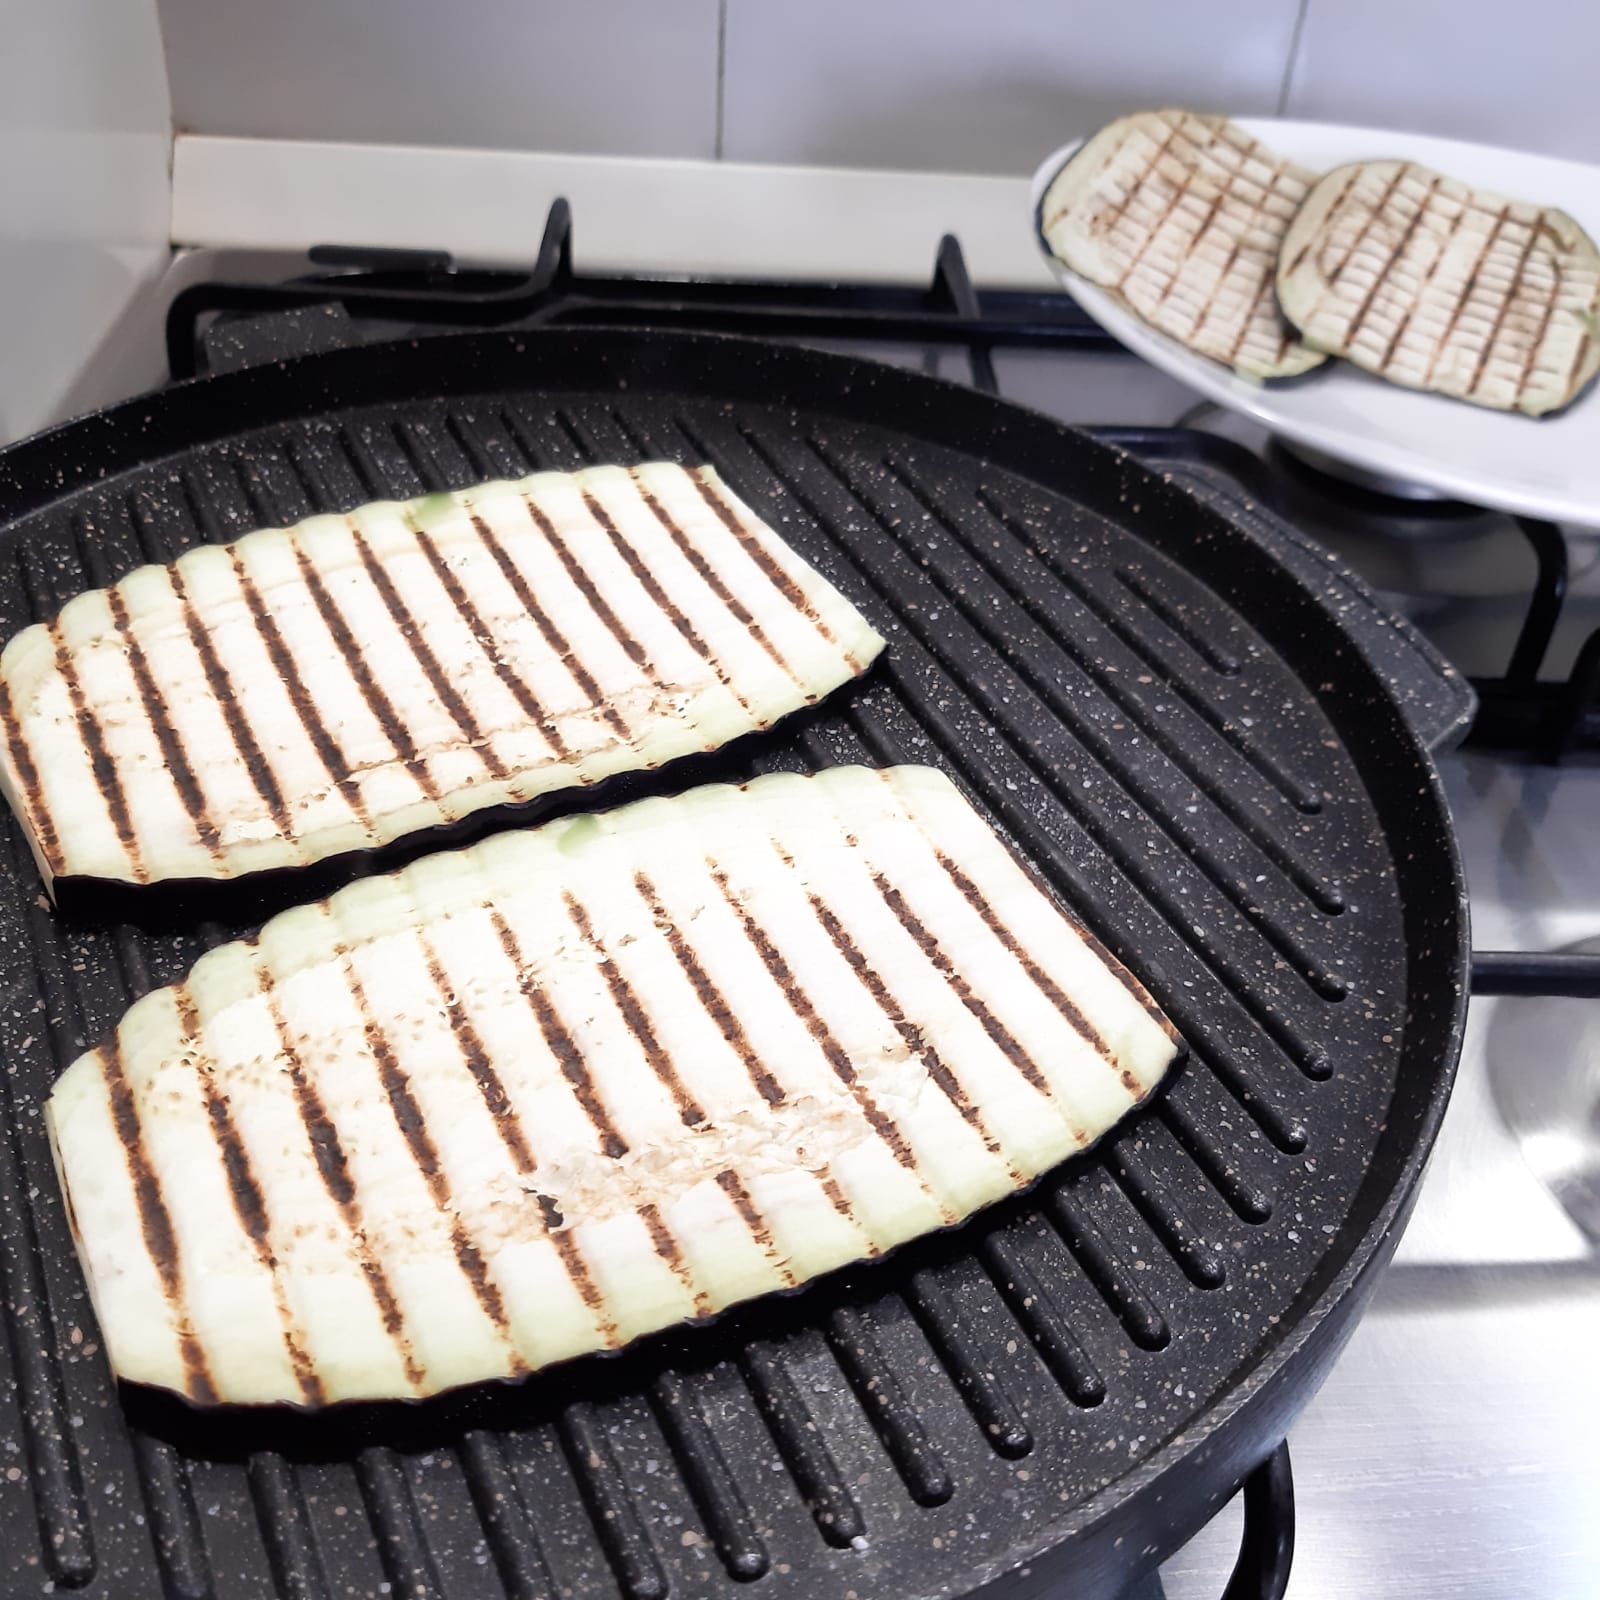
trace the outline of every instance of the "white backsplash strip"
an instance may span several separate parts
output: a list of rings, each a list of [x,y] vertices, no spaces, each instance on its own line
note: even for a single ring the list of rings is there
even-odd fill
[[[958,233],[974,280],[989,286],[1049,286],[1052,282],[1032,238],[1027,178],[592,157],[498,151],[182,136],[175,145],[172,230],[176,244],[275,249],[318,243],[446,248],[463,261],[528,265],[534,259],[549,202],[564,195],[575,208],[575,259],[586,270],[648,273],[653,276],[774,276],[816,281],[840,277],[886,282],[927,280],[940,236]]]

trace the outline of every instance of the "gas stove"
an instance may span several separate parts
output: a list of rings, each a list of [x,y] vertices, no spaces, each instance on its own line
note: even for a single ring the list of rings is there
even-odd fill
[[[1600,537],[1350,479],[1335,463],[1307,461],[1122,351],[1061,294],[973,289],[955,240],[945,240],[927,288],[662,281],[580,275],[572,266],[570,217],[558,202],[539,257],[526,274],[455,269],[446,256],[325,248],[294,256],[190,251],[168,274],[166,345],[172,376],[227,370],[356,342],[436,337],[482,325],[621,324],[749,333],[866,355],[975,385],[1094,431],[1235,506],[1265,505],[1355,569],[1474,683],[1480,707],[1461,747],[1440,761],[1470,882],[1477,957],[1469,1029],[1454,1096],[1412,1221],[1372,1305],[1323,1389],[1294,1427],[1292,1500],[1282,1457],[1251,1484],[1253,1539],[1228,1595],[1268,1593],[1287,1538],[1296,1540],[1289,1595],[1315,1600],[1397,1593],[1482,1600],[1590,1595],[1600,1566],[1600,1477],[1591,1442],[1600,1404],[1593,1354],[1600,1341],[1600,893]],[[1139,1591],[1139,1600],[1207,1600],[1223,1591],[1241,1539],[1237,1501]]]

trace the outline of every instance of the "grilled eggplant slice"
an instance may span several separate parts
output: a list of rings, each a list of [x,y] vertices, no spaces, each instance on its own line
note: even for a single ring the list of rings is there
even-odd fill
[[[141,884],[167,879],[225,879],[373,848],[479,811],[717,747],[821,698],[863,670],[884,643],[860,614],[729,491],[713,469],[660,464],[541,474],[251,533],[228,547],[205,546],[70,601],[54,621],[25,629],[0,655],[0,783],[24,823],[43,874]]]
[[[1285,235],[1276,284],[1282,308],[1307,342],[1390,381],[1491,407],[1539,415],[1568,404],[1600,370],[1600,250],[1572,218],[1557,210],[1491,194],[1408,161],[1361,162],[1332,170],[1315,186]]]
[[[511,1377],[784,1288],[966,1217],[1093,1142],[1149,1094],[1182,1047],[1141,987],[1068,918],[944,777],[929,768],[843,768],[696,790],[494,837],[276,916],[255,939],[211,950],[180,983],[138,1000],[109,1041],[73,1063],[45,1109],[70,1217],[112,1364],[121,1376],[205,1402],[320,1402],[425,1395],[475,1380]]]
[[[1299,340],[1277,310],[1272,283],[1282,236],[1315,177],[1276,155],[1225,118],[1175,110],[1143,112],[1111,123],[1087,142],[1066,164],[1047,190],[1041,209],[1040,232],[1064,265],[1114,294],[1146,323],[1198,353],[1260,379],[1294,375],[1320,364],[1326,358]]]

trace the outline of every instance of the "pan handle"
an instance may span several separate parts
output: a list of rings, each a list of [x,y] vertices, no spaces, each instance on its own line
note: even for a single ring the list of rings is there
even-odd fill
[[[1247,1478],[1243,1486],[1244,1523],[1240,1552],[1223,1595],[1223,1600],[1283,1600],[1289,1580],[1295,1541],[1295,1497],[1288,1445],[1282,1441],[1270,1457]]]

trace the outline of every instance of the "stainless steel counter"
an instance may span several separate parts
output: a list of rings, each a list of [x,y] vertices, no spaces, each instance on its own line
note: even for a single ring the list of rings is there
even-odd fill
[[[1576,1051],[1586,1059],[1590,1090],[1600,1077],[1600,1002],[1490,998],[1474,1001],[1458,1081],[1410,1226],[1370,1309],[1323,1389],[1290,1434],[1300,1518],[1290,1600],[1591,1600],[1600,1595],[1600,1242],[1587,1239],[1534,1173],[1508,1123],[1518,1119],[1524,1089],[1569,1072]],[[1472,890],[1475,944],[1481,948],[1554,949],[1600,936],[1600,770],[1524,768],[1487,756],[1457,755],[1443,764]],[[1217,1600],[1237,1545],[1238,1514],[1230,1510],[1162,1570],[1166,1600]]]

